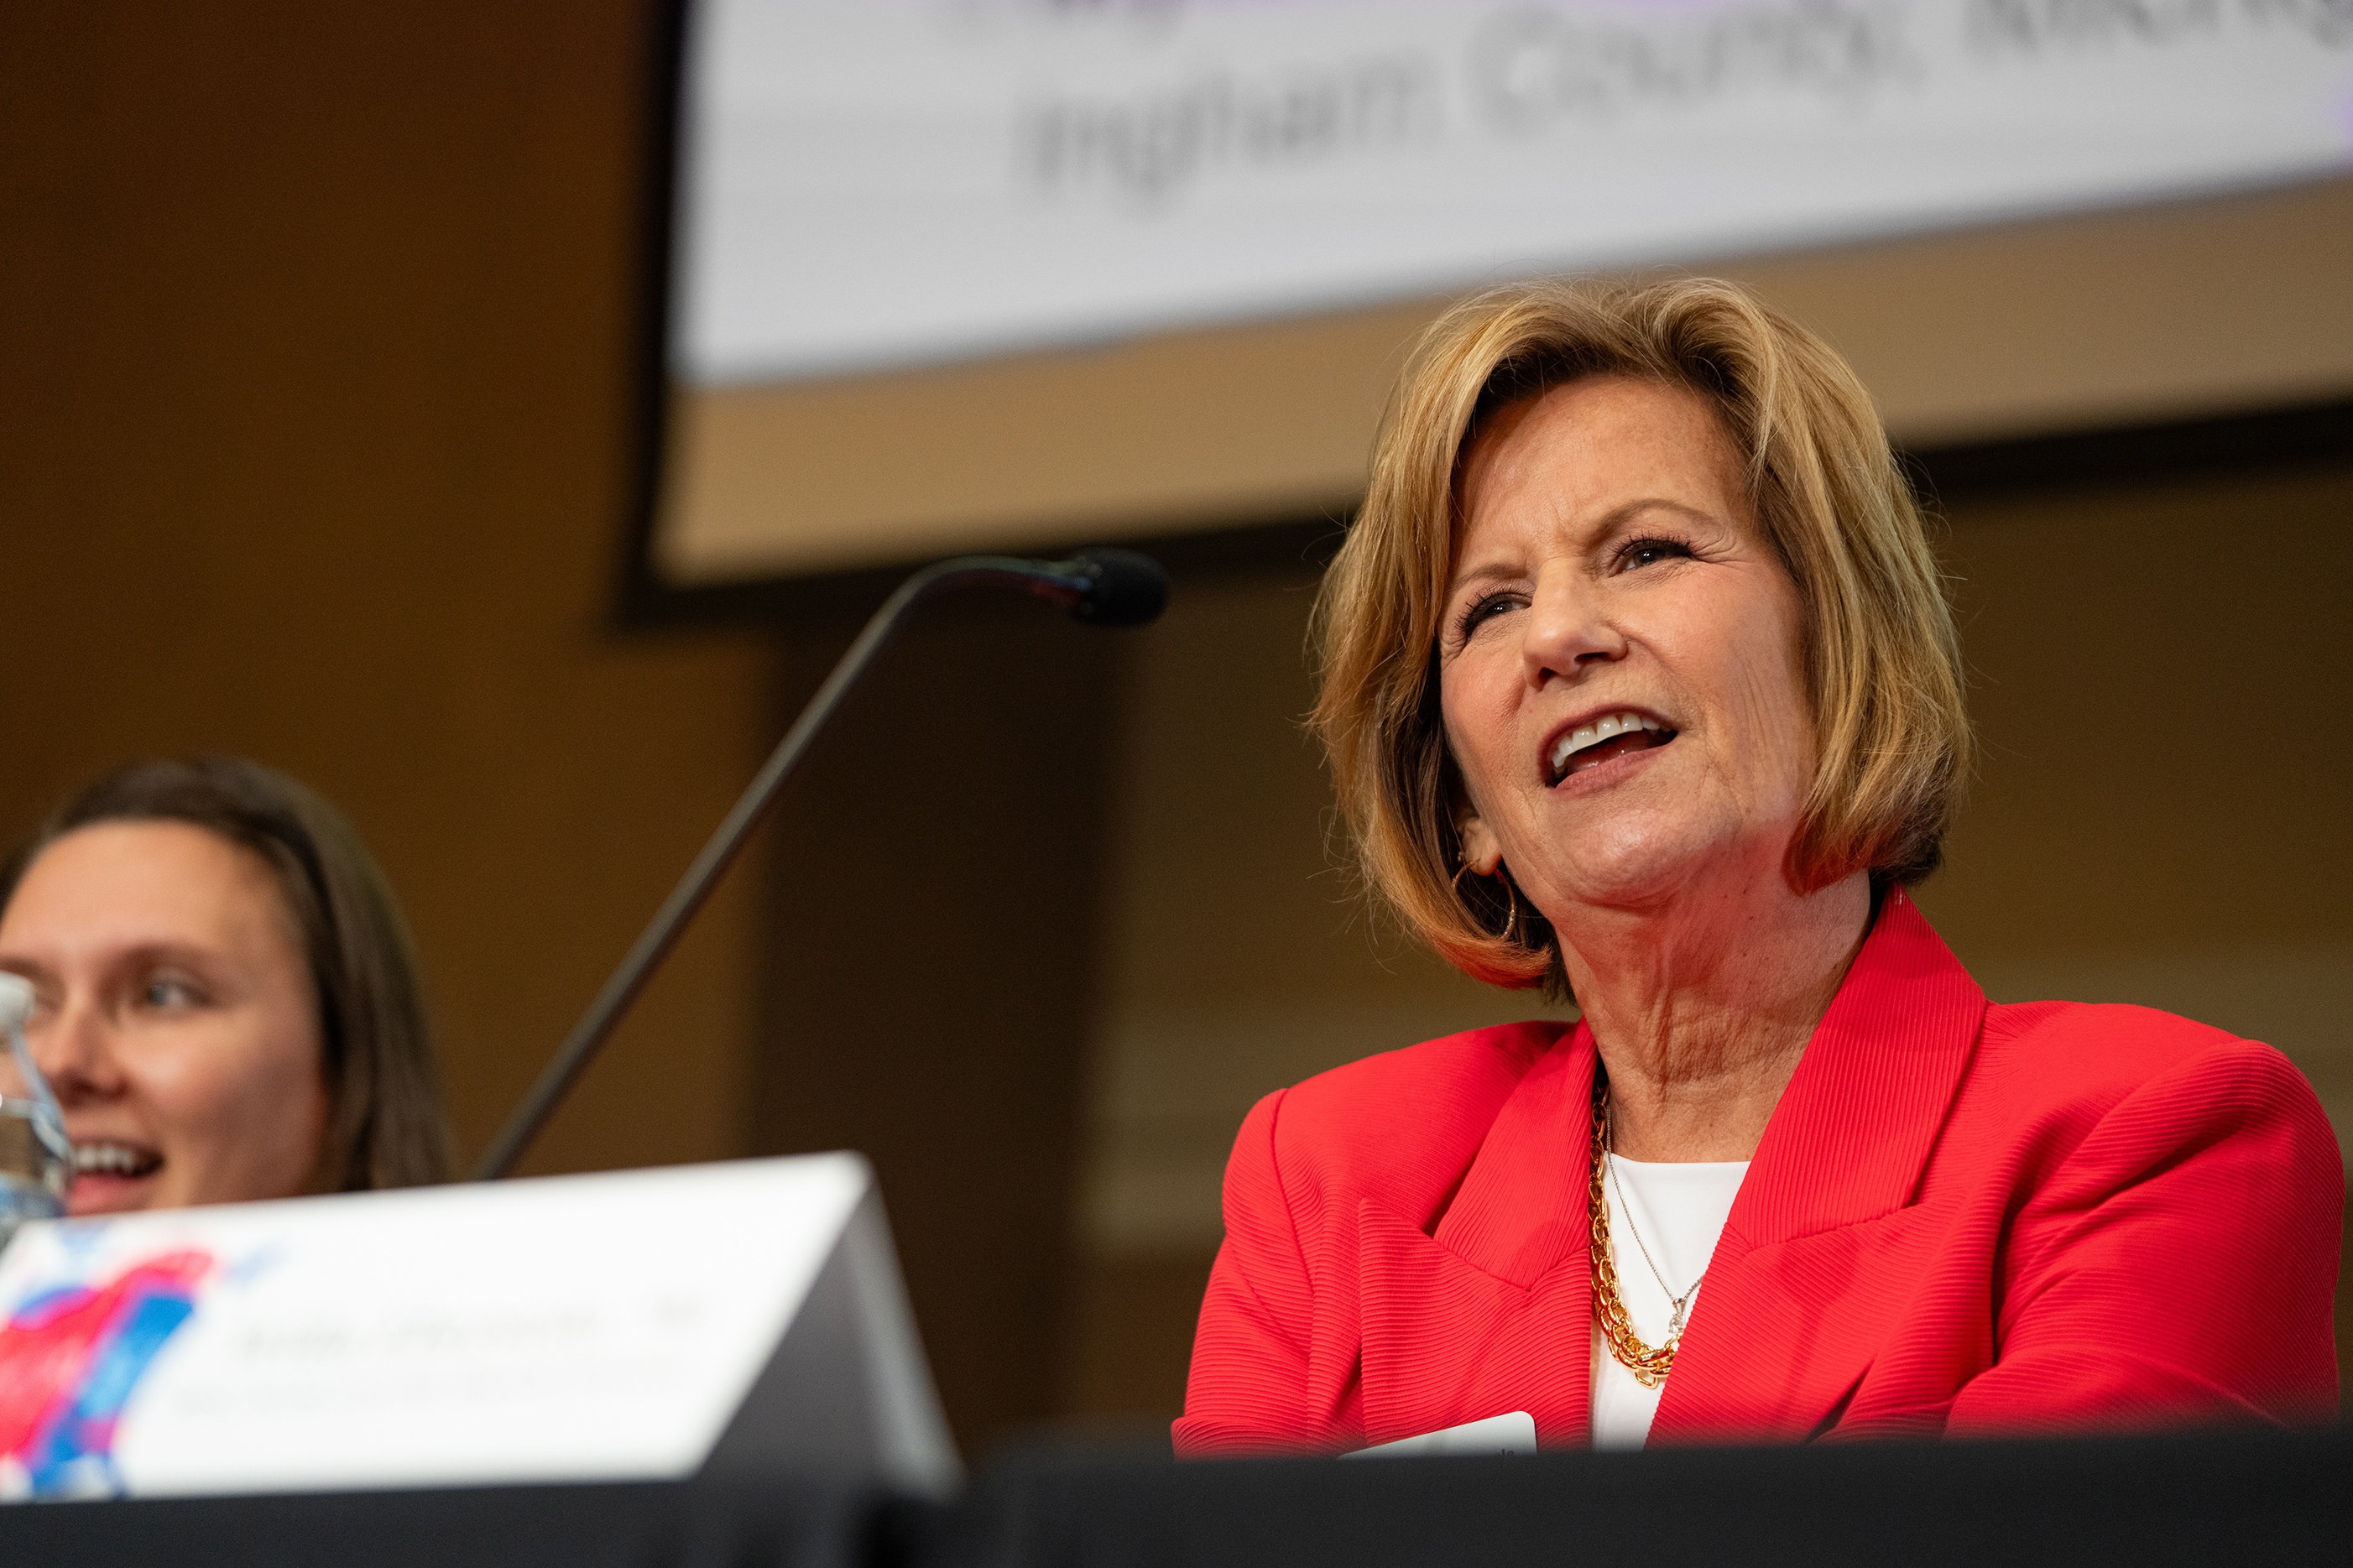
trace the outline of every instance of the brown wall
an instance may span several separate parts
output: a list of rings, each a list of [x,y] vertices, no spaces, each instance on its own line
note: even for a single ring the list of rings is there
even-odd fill
[[[934,605],[884,657],[783,795],[775,828],[760,989],[765,1012],[748,1100],[758,1152],[851,1146],[874,1163],[942,1398],[966,1445],[976,1449],[1058,1416],[1083,1082],[1089,1056],[1105,807],[1105,733],[1120,687],[1126,636],[1084,627],[1021,595],[977,595]],[[814,626],[796,630],[794,646],[839,647]]]
[[[636,3],[332,6],[248,1],[234,5],[30,4],[9,6],[0,59],[0,571],[9,588],[0,665],[0,829],[20,831],[70,786],[130,754],[217,748],[247,752],[301,775],[348,808],[397,883],[423,949],[463,1144],[478,1148],[749,770],[768,716],[776,656],[746,631],[618,637],[605,624],[618,537],[640,19]],[[749,899],[738,889],[691,940],[533,1162],[542,1170],[707,1158],[742,1151]]]

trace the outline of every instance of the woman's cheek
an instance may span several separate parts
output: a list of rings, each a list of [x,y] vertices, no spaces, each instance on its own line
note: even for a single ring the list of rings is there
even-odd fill
[[[234,1146],[268,1129],[285,1102],[271,1091],[280,1074],[271,1070],[275,1049],[261,1048],[250,1024],[231,1016],[208,1021],[208,1026],[177,1031],[168,1052],[155,1052],[147,1073],[147,1096],[165,1125],[165,1130],[192,1152],[208,1153],[222,1146]]]
[[[1506,684],[1497,679],[1493,672],[1485,672],[1485,678],[1478,682],[1469,696],[1471,748],[1476,754],[1482,782],[1490,787],[1510,776],[1511,752],[1516,742],[1517,681]]]

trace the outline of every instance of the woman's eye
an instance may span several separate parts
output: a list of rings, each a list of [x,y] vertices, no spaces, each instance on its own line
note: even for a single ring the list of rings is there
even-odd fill
[[[1490,595],[1474,602],[1465,609],[1458,624],[1458,636],[1466,640],[1482,625],[1511,606],[1510,596],[1503,595]]]
[[[142,989],[142,999],[144,1006],[161,1010],[175,1009],[194,1005],[199,999],[197,992],[190,983],[175,977],[159,976],[150,978]]]
[[[1621,570],[1631,570],[1655,564],[1663,560],[1690,557],[1692,552],[1688,546],[1680,542],[1662,538],[1646,538],[1634,541],[1622,547],[1619,553],[1619,563]]]

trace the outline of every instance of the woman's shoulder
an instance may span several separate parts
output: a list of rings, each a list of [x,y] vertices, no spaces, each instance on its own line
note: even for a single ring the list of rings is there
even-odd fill
[[[1537,1020],[1481,1028],[1361,1058],[1269,1095],[1255,1107],[1236,1145],[1235,1163],[1268,1161],[1294,1198],[1309,1188],[1331,1197],[1348,1193],[1412,1208],[1426,1189],[1442,1198],[1472,1160],[1501,1109],[1528,1073],[1575,1029],[1573,1022]]]
[[[2102,1117],[2124,1104],[2175,1103],[2194,1120],[2222,1114],[2243,1122],[2282,1117],[2326,1134],[2327,1120],[2309,1084],[2288,1058],[2273,1047],[2187,1017],[2139,1005],[2047,1001],[1988,1005],[1973,1078],[1978,1089],[2023,1109]]]
[[[2287,1064],[2275,1048],[2199,1021],[2150,1007],[2123,1004],[2039,1001],[1988,1004],[1979,1048],[1990,1057],[2025,1061],[2063,1080],[2113,1081],[2130,1084],[2205,1060]]]

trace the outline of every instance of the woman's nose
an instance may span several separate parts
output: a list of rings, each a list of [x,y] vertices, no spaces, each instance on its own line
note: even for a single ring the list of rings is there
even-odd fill
[[[1625,640],[1609,618],[1599,589],[1573,562],[1551,562],[1539,571],[1525,626],[1522,654],[1529,685],[1539,689],[1550,679],[1576,680],[1589,668],[1616,660],[1626,653]]]
[[[108,1023],[101,1009],[82,999],[71,999],[45,1019],[37,1019],[27,1032],[27,1042],[37,1066],[62,1103],[103,1097],[119,1089],[121,1080]]]

